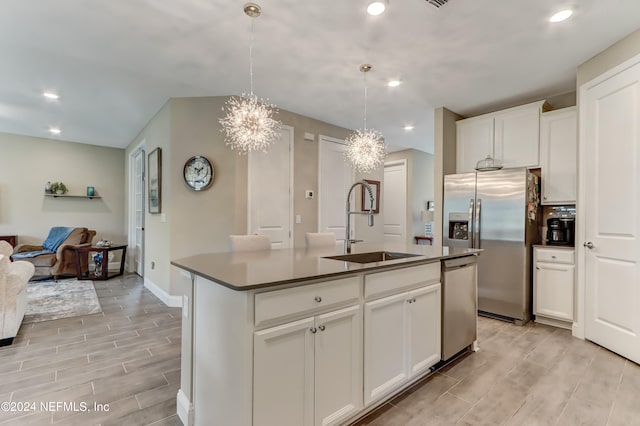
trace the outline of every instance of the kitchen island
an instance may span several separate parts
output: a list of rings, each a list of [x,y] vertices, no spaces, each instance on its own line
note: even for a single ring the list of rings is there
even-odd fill
[[[441,359],[441,260],[475,255],[481,250],[411,245],[357,244],[348,260],[326,258],[343,255],[342,247],[203,254],[173,261],[173,265],[191,273],[191,286],[185,300],[183,338],[183,376],[178,397],[178,414],[185,425],[339,425],[349,423],[427,375]],[[384,258],[386,252],[388,260],[370,261],[375,257]]]

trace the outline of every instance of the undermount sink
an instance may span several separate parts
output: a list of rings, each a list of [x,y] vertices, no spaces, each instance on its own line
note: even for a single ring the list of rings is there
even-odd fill
[[[391,252],[380,251],[378,252],[373,252],[341,255],[324,257],[324,258],[329,259],[365,264],[368,263],[380,262],[394,260],[418,256],[420,255],[415,254]]]

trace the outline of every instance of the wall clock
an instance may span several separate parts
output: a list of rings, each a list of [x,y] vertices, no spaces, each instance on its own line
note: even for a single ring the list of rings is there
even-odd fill
[[[189,188],[195,191],[199,191],[208,189],[214,181],[214,168],[211,162],[206,157],[197,155],[190,158],[184,165],[183,174],[185,182]]]

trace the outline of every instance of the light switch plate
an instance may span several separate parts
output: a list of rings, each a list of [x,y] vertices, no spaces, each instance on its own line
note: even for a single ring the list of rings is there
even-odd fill
[[[297,214],[295,217],[295,223],[297,224],[301,224],[301,215]]]

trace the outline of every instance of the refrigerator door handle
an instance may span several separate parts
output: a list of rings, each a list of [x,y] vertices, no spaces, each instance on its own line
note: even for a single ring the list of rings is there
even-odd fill
[[[474,213],[475,207],[474,200],[475,199],[471,198],[469,204],[469,219],[470,229],[468,234],[469,236],[469,240],[468,247],[470,248],[474,248],[475,244],[474,243],[474,233],[475,229],[474,220],[475,220]]]
[[[480,245],[481,239],[481,201],[482,201],[479,197],[477,200],[476,216],[475,233],[475,241],[474,248],[479,249],[481,248],[481,243]]]

